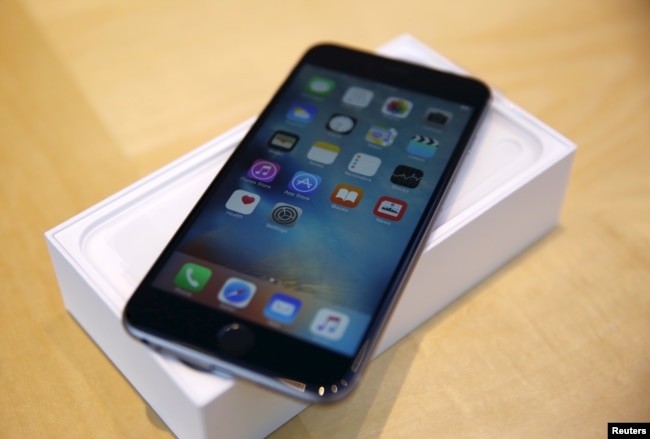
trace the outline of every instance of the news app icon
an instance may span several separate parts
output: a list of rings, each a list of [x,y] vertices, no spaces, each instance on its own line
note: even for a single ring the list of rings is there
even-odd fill
[[[405,212],[408,204],[404,201],[386,196],[382,196],[378,201],[375,206],[373,211],[375,215],[393,221],[399,221],[403,216]]]
[[[317,313],[310,326],[311,333],[334,341],[342,339],[351,319],[346,314],[327,308],[321,308]]]

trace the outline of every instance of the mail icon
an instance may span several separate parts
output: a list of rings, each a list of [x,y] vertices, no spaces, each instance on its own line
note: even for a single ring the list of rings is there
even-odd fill
[[[264,310],[264,315],[268,318],[286,324],[292,323],[299,311],[301,306],[301,301],[297,298],[286,295],[282,293],[275,293],[267,304]]]

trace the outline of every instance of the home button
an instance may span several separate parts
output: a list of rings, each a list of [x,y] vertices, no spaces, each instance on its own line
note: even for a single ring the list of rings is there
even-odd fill
[[[246,326],[239,323],[231,323],[221,328],[218,333],[218,347],[223,353],[234,356],[241,356],[249,352],[254,345],[255,339],[254,334]]]

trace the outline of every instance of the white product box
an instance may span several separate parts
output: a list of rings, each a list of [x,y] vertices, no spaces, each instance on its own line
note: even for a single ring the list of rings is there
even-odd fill
[[[166,423],[180,438],[234,437],[263,437],[301,411],[305,405],[247,383],[198,372],[176,361],[162,357],[127,335],[121,324],[121,313],[130,294],[250,125],[250,120],[47,232],[46,239],[67,309]],[[454,300],[554,227],[557,223],[575,149],[572,143],[528,114],[496,92],[490,110],[457,181],[380,345],[381,352]],[[460,69],[412,37],[405,35],[391,41],[379,50],[383,54],[462,73]]]

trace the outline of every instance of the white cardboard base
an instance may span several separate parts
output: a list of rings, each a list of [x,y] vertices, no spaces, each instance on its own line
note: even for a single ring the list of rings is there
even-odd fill
[[[121,325],[121,312],[132,291],[250,125],[248,121],[46,233],[47,242],[67,309],[174,432],[182,438],[233,437],[264,437],[302,410],[305,405],[247,383],[198,372],[157,354],[127,336]],[[383,351],[546,233],[557,223],[575,149],[572,143],[530,116],[502,96],[497,94],[442,214],[377,351]],[[379,50],[382,54],[461,73],[460,69],[412,37],[405,35],[390,42]]]

